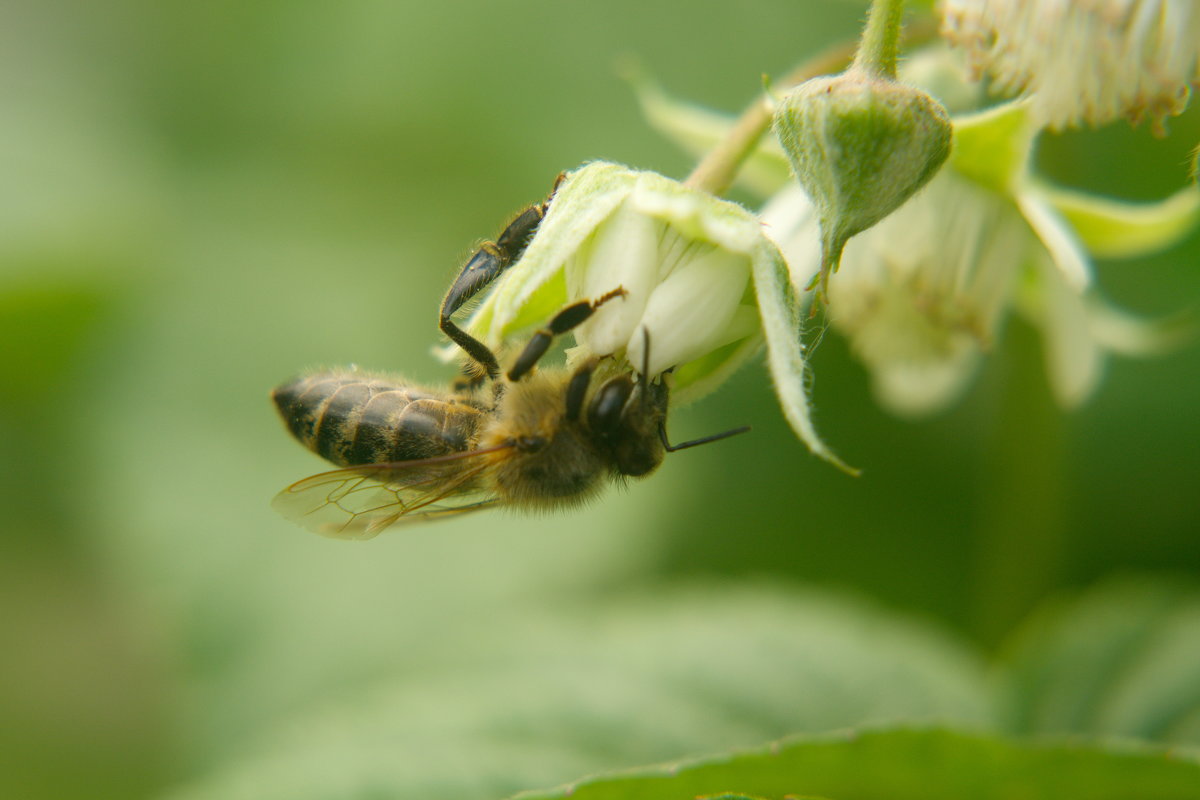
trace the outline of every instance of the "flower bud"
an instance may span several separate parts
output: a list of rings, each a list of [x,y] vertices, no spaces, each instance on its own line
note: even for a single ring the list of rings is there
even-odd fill
[[[822,269],[812,285],[821,284],[823,295],[830,271],[836,270],[846,240],[873,225],[896,209],[935,174],[951,152],[952,125],[942,105],[925,93],[855,66],[841,74],[809,80],[784,97],[774,115],[775,132],[791,161],[798,180],[812,198],[819,217],[822,243]]]

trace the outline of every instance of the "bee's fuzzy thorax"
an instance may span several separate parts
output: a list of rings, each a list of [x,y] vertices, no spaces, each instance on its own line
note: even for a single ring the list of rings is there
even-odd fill
[[[516,506],[531,508],[551,508],[578,504],[594,496],[605,483],[610,470],[579,421],[565,419],[566,412],[563,375],[557,370],[544,370],[530,375],[507,387],[495,415],[481,433],[480,444],[482,448],[507,444],[515,445],[492,471],[491,476],[497,493]]]

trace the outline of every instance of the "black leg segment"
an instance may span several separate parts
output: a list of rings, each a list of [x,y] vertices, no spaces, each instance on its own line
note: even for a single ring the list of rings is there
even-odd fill
[[[594,301],[580,301],[564,308],[552,319],[546,328],[536,332],[508,372],[508,380],[514,381],[527,374],[547,351],[555,337],[568,332],[590,318],[595,311],[606,302],[626,294],[623,288],[619,287]]]
[[[466,303],[491,283],[520,258],[547,211],[550,201],[565,175],[559,174],[549,198],[541,203],[528,207],[509,223],[494,242],[484,242],[466,263],[447,293],[440,308],[439,327],[445,334],[479,364],[488,378],[493,379],[499,377],[499,367],[494,354],[483,344],[453,323],[450,318]],[[473,378],[471,384],[479,382]]]
[[[439,328],[474,360],[481,365],[489,378],[494,379],[499,375],[498,363],[493,353],[486,346],[454,324],[450,318],[456,311],[504,272],[522,253],[529,237],[536,229],[544,214],[544,203],[527,209],[505,228],[496,243],[485,242],[470,258],[452,285],[442,303],[439,318]]]
[[[583,405],[596,363],[596,360],[590,360],[578,368],[571,378],[566,393],[566,419],[573,421],[579,421],[582,415]]]

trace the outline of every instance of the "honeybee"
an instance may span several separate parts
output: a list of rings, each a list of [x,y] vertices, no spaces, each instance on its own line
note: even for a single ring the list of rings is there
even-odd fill
[[[570,304],[534,335],[503,376],[494,352],[452,322],[452,314],[517,260],[546,212],[550,199],[519,214],[494,242],[485,242],[469,259],[442,302],[438,327],[467,354],[464,376],[451,391],[440,392],[414,386],[396,377],[348,369],[312,373],[277,387],[271,395],[290,432],[309,449],[342,468],[303,479],[279,493],[272,504],[283,515],[316,532],[340,538],[368,539],[394,524],[415,522],[498,506],[534,511],[570,507],[594,497],[609,481],[648,475],[660,465],[666,453],[748,431],[745,427],[673,446],[665,434],[669,394],[666,376],[651,376],[611,357],[587,359],[575,368],[534,369],[555,338],[584,322],[605,302],[619,302],[625,291],[619,287],[598,299]],[[481,390],[490,381],[491,393]]]

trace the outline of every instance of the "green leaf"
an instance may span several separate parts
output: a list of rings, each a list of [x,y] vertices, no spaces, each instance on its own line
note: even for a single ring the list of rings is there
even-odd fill
[[[861,603],[824,595],[757,588],[734,590],[709,586],[619,601],[599,615],[593,603],[542,615],[490,613],[486,632],[475,639],[476,657],[397,674],[373,689],[283,723],[273,737],[236,748],[251,755],[177,796],[175,800],[235,800],[239,798],[305,800],[372,797],[493,798],[590,774],[694,754],[750,746],[798,731],[814,732],[856,725],[921,720],[977,727],[989,725],[992,715],[980,665],[959,646],[935,632]],[[751,785],[712,786],[707,792],[754,791]]]
[[[1131,203],[1041,184],[1039,190],[1071,225],[1092,255],[1104,258],[1128,258],[1160,251],[1175,245],[1191,232],[1200,218],[1200,188],[1191,185],[1157,203]]]
[[[0,342],[4,343],[5,369],[0,372],[0,407],[9,412],[37,412],[43,410],[60,390],[67,375],[77,364],[95,332],[96,326],[112,299],[104,288],[92,282],[30,281],[0,285]]]
[[[1125,800],[1194,800],[1200,796],[1200,763],[1186,757],[1148,748],[1121,748],[1075,743],[1027,743],[945,730],[894,730],[793,738],[762,749],[661,766],[622,775],[590,779],[550,792],[521,794],[522,800],[570,797],[574,800],[650,800],[693,797],[738,787],[737,791],[770,798],[790,797],[805,791],[832,798],[886,798],[890,800]]]
[[[1061,733],[1129,737],[1179,744],[1200,745],[1200,591],[1158,580],[1108,582],[1072,600],[1054,604],[1037,615],[1012,641],[1003,680],[1009,728],[1022,733]]]

